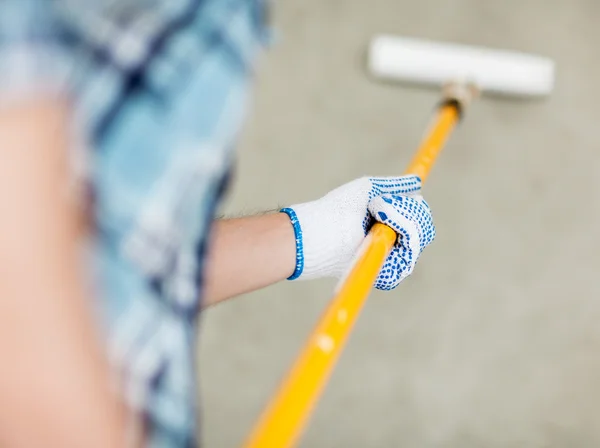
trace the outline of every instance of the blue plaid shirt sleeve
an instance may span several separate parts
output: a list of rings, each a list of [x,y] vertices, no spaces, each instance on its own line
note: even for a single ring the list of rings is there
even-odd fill
[[[198,444],[195,346],[197,319],[201,304],[204,257],[214,213],[234,158],[233,150],[248,105],[254,60],[266,41],[266,0],[0,0],[0,63],[14,71],[22,70],[10,54],[15,48],[26,49],[25,71],[40,80],[56,66],[65,68],[77,126],[85,136],[79,149],[87,155],[86,181],[92,202],[95,234],[90,242],[89,261],[96,284],[96,298],[110,358],[120,374],[123,397],[144,420],[146,446],[165,448],[193,447]],[[39,43],[50,42],[51,51]]]
[[[58,91],[63,88],[67,69],[65,56],[61,51],[56,38],[56,26],[54,12],[50,1],[45,0],[1,0],[0,5],[0,102],[22,98],[43,91]]]

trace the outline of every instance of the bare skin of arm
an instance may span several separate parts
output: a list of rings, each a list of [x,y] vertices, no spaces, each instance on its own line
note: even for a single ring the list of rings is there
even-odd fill
[[[288,278],[295,270],[296,257],[295,234],[289,218],[284,212],[264,215],[216,221],[212,241],[212,245],[207,264],[206,277],[206,287],[204,301],[205,306],[210,306],[229,298],[264,287]]]
[[[0,354],[2,358],[2,371],[0,375],[0,445],[4,447],[123,447],[125,440],[123,407],[111,389],[109,367],[101,348],[90,308],[90,298],[83,285],[84,275],[80,258],[77,211],[67,194],[68,108],[56,99],[46,98],[0,109]]]

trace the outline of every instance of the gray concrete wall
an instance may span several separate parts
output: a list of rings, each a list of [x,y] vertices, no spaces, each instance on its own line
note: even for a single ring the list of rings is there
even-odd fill
[[[302,447],[600,447],[600,194],[599,98],[600,64],[600,2],[580,0],[421,0],[417,2],[386,0],[288,0],[277,3],[273,16],[280,40],[265,57],[259,73],[255,105],[240,152],[238,178],[226,209],[240,214],[316,198],[337,185],[361,175],[391,175],[401,173],[420,138],[438,94],[434,91],[372,83],[363,68],[365,46],[372,34],[384,32],[539,53],[555,58],[559,67],[556,91],[549,100],[532,102],[487,99],[476,104],[438,163],[424,193],[433,209],[438,231],[437,240],[424,254],[414,275],[393,293],[373,293],[302,442]],[[203,318],[200,352],[205,441],[208,448],[239,446],[327,302],[334,282],[325,280],[311,283],[283,283],[208,311]]]

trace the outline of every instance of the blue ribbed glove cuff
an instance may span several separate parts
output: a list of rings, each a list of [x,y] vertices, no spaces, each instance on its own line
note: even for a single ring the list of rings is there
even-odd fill
[[[298,278],[302,273],[304,269],[304,258],[302,238],[302,230],[298,219],[296,214],[294,210],[290,208],[284,208],[279,211],[286,214],[287,214],[290,219],[292,225],[294,230],[296,247],[296,261],[295,270],[293,274],[287,280],[294,280]]]

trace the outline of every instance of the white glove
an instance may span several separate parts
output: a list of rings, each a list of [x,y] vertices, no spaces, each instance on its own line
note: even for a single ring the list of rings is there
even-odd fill
[[[324,277],[340,277],[346,273],[358,248],[372,225],[375,219],[393,228],[399,235],[397,243],[388,257],[375,283],[376,288],[384,290],[393,289],[405,278],[412,273],[417,260],[423,249],[433,241],[435,234],[430,208],[420,195],[421,181],[416,175],[384,178],[361,178],[337,188],[318,200],[281,209],[290,217],[296,236],[296,270],[289,279],[310,279]]]

